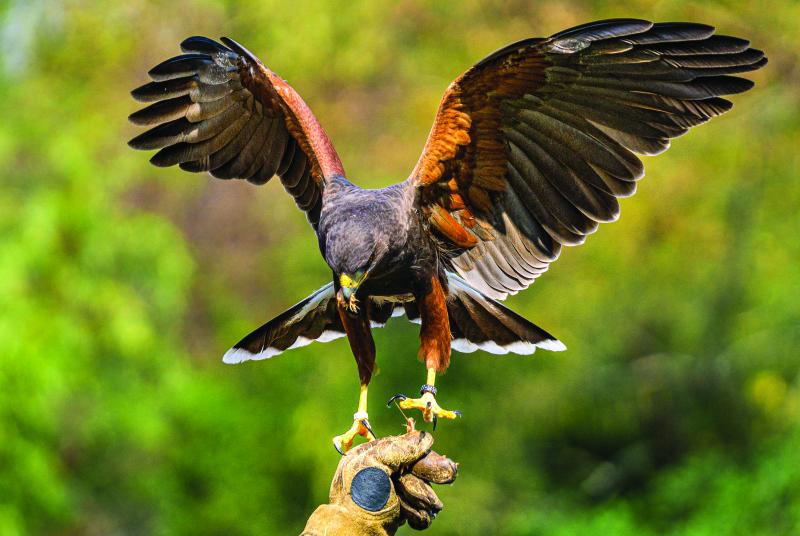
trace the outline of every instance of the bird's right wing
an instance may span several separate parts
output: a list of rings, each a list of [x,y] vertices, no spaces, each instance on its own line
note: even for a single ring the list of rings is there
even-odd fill
[[[164,61],[148,72],[153,81],[132,91],[135,100],[152,104],[129,117],[134,124],[154,127],[130,141],[129,145],[136,149],[160,149],[150,160],[156,166],[178,165],[188,172],[209,172],[215,177],[223,179],[240,178],[256,184],[264,184],[277,174],[288,191],[316,229],[326,180],[335,175],[344,175],[342,164],[328,137],[307,105],[291,86],[270,70],[246,49],[231,39],[221,38],[226,46],[204,37],[191,37],[180,43],[184,54]]]
[[[479,62],[451,84],[443,98],[425,148],[407,183],[419,190],[420,208],[442,249],[451,256],[452,268],[479,290],[498,300],[527,287],[558,257],[562,245],[579,244],[602,223],[617,219],[619,211],[618,198],[632,195],[645,170],[635,153],[651,155],[666,150],[672,138],[730,109],[732,104],[719,96],[747,91],[753,82],[730,75],[755,70],[766,64],[764,54],[742,39],[713,34],[713,27],[691,23],[652,23],[644,20],[620,19],[592,23],[566,30],[547,38],[533,38],[509,45]]]

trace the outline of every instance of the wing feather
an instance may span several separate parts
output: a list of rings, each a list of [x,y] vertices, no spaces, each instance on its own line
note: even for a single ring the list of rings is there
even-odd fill
[[[670,140],[730,109],[732,103],[720,97],[748,91],[754,82],[731,75],[760,69],[768,62],[762,51],[750,48],[747,40],[715,34],[712,26],[693,23],[660,23],[631,19],[616,19],[585,24],[545,38],[533,38],[514,43],[484,58],[451,84],[443,98],[424,149],[406,184],[418,190],[418,208],[427,216],[432,232],[441,239],[443,258],[472,285],[498,300],[527,287],[558,257],[562,245],[578,245],[602,223],[619,218],[619,198],[633,195],[645,169],[636,154],[655,155],[669,148]]]
[[[189,172],[209,172],[212,176],[223,179],[245,179],[256,184],[264,184],[277,173],[285,187],[316,228],[326,180],[331,177],[344,174],[343,167],[329,139],[313,114],[294,89],[260,62],[255,56],[233,40],[222,38],[223,44],[204,37],[189,37],[181,45],[184,54],[169,59],[152,68],[148,73],[152,81],[132,91],[134,99],[150,104],[128,118],[136,125],[153,127],[129,141],[132,148],[145,150],[160,149],[150,160],[156,166],[178,166]]]

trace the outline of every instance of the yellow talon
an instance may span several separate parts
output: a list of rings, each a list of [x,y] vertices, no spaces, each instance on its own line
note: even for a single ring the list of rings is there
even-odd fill
[[[460,416],[460,412],[447,410],[440,407],[433,394],[429,392],[425,392],[420,398],[413,399],[409,398],[399,401],[399,405],[401,409],[417,409],[422,411],[423,419],[427,422],[433,422],[435,418],[455,419]]]
[[[359,412],[354,415],[354,421],[350,429],[343,434],[333,438],[333,442],[334,446],[339,453],[343,454],[350,449],[356,436],[363,436],[368,442],[376,439],[368,420],[368,416],[366,412]]]
[[[390,398],[386,405],[389,406],[393,403],[397,403],[401,411],[404,409],[417,409],[422,411],[423,419],[427,422],[432,422],[434,431],[436,428],[436,423],[439,418],[454,419],[461,416],[461,412],[446,410],[440,407],[437,402],[435,397],[436,389],[434,385],[436,374],[435,369],[429,367],[428,371],[427,382],[421,389],[421,397],[415,399],[409,398],[402,394],[397,394]],[[407,419],[409,425],[409,429],[413,431],[413,419]]]
[[[333,443],[335,448],[342,455],[350,449],[356,436],[363,436],[368,442],[376,439],[369,423],[367,409],[367,385],[361,385],[359,400],[358,410],[353,416],[354,421],[350,429],[343,434],[333,438]]]

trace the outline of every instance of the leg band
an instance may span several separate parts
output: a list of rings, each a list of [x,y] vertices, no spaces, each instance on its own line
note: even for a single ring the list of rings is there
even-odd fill
[[[420,390],[420,394],[423,395],[426,393],[430,393],[434,396],[436,396],[437,392],[437,388],[435,386],[428,384],[423,384]]]

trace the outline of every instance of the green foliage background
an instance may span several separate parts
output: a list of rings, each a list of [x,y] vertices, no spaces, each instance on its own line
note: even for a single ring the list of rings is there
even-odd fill
[[[800,18],[798,2],[692,1],[588,0],[427,2],[422,0],[305,2],[198,0],[99,2],[72,0],[0,1],[0,530],[0,534],[297,534],[314,506],[324,501],[337,458],[329,439],[347,427],[356,402],[357,373],[345,341],[313,345],[264,362],[224,367],[219,356],[242,335],[316,289],[330,277],[306,222],[276,181],[262,188],[152,167],[124,144],[136,132],[124,119],[137,108],[127,91],[145,82],[147,68],[177,52],[177,44],[189,34],[230,35],[255,52],[304,96],[332,136],[351,178],[363,186],[381,186],[404,179],[418,156],[441,94],[451,80],[481,56],[515,39],[551,33],[588,20],[619,16],[701,21],[752,40],[772,61],[729,114],[675,141],[672,150],[652,160],[636,198],[624,201],[621,222],[604,227],[581,248],[567,250],[546,276],[509,304],[559,337],[570,351],[523,356],[454,355],[452,369],[441,381],[441,404],[462,409],[465,419],[439,427],[436,448],[462,462],[458,483],[439,490],[446,507],[429,534],[602,535],[800,534],[800,263],[800,92],[796,39]],[[371,384],[371,421],[381,435],[401,432],[401,416],[380,403],[397,391],[413,392],[425,377],[416,355],[416,327],[398,319],[376,334],[381,372]]]

